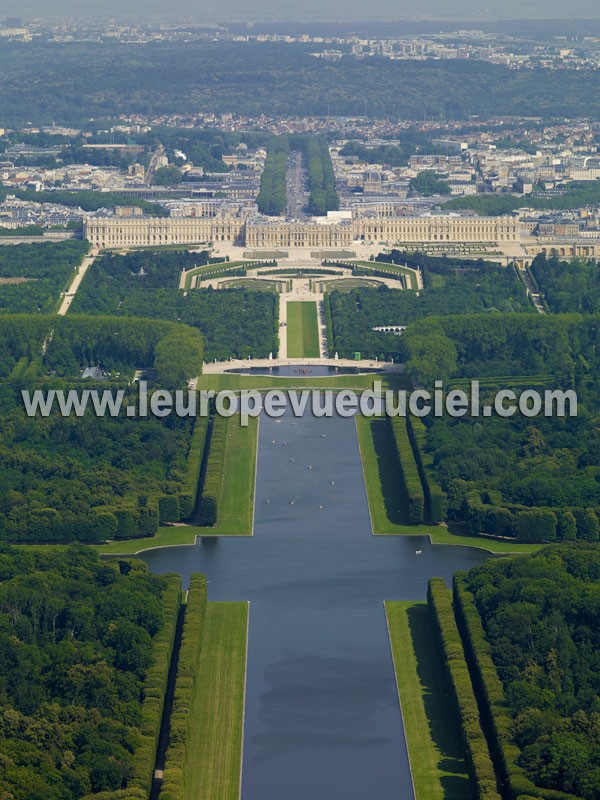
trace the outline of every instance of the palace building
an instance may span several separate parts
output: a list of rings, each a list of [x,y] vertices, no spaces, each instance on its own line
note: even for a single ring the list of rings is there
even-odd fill
[[[293,221],[237,212],[229,214],[223,210],[215,216],[156,217],[134,216],[87,217],[84,226],[84,237],[96,248],[112,248],[140,246],[192,245],[213,242],[228,242],[242,247],[257,248],[346,248],[354,242],[431,244],[436,243],[471,242],[500,244],[520,241],[520,224],[518,219],[511,217],[487,217],[450,215],[392,216],[369,209],[356,209],[349,217],[315,218],[304,221]]]

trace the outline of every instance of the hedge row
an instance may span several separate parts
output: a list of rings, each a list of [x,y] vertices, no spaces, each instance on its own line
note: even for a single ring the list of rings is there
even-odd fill
[[[147,672],[143,687],[144,697],[142,707],[140,728],[141,736],[133,758],[133,774],[126,789],[93,794],[86,796],[81,800],[147,800],[151,789],[156,759],[156,754],[163,712],[164,703],[181,599],[181,582],[180,575],[165,575],[167,585],[160,596],[165,620],[162,627],[153,639],[153,664]]]
[[[113,791],[108,791],[99,793],[95,793],[84,796],[81,800],[148,800],[148,793],[140,788],[133,787],[128,789]]]
[[[512,739],[512,719],[503,686],[492,658],[491,651],[475,601],[474,595],[468,590],[465,573],[455,573],[453,585],[454,601],[457,623],[463,639],[466,655],[473,677],[473,683],[482,716],[482,721],[490,739],[491,751],[498,774],[511,800],[578,800],[573,795],[536,786],[525,774],[523,769],[517,764],[521,751]]]
[[[208,417],[204,416],[196,419],[189,447],[186,464],[186,471],[181,494],[179,495],[180,515],[181,520],[189,518],[195,510],[202,463],[206,443],[208,427]]]
[[[448,502],[446,494],[438,483],[433,466],[434,455],[426,449],[427,429],[422,419],[417,417],[409,416],[407,418],[407,428],[425,494],[426,506],[429,512],[427,521],[432,524],[438,524],[446,519]]]
[[[142,499],[143,506],[139,497],[126,495],[123,499],[123,503],[118,509],[111,506],[102,506],[96,509],[96,512],[115,517],[117,523],[114,535],[114,539],[139,539],[149,536],[154,536],[158,530],[159,522],[157,498]],[[113,538],[109,535],[104,538]]]
[[[330,292],[328,291],[325,295],[324,305],[326,333],[329,350],[329,354],[331,354],[335,347],[334,328],[333,318],[331,310],[330,299]]]
[[[216,414],[213,418],[212,432],[210,436],[208,457],[207,461],[199,510],[199,517],[200,525],[208,527],[216,525],[218,518],[218,508],[221,492],[227,434],[227,418]]]
[[[502,504],[500,492],[489,492],[483,493],[478,490],[471,490],[466,493],[463,505],[463,512],[470,533],[515,537],[518,541],[526,543],[544,543],[579,539],[587,541],[598,541],[600,537],[600,519],[599,510],[595,508],[562,507],[564,508],[532,507],[515,504]]]
[[[496,775],[485,736],[481,727],[478,707],[452,605],[451,593],[441,578],[431,579],[428,588],[428,603],[435,620],[446,665],[454,692],[454,699],[461,727],[470,780],[475,800],[502,800],[497,788]]]
[[[178,661],[172,712],[170,721],[169,742],[167,750],[159,800],[183,800],[185,789],[184,779],[187,766],[189,737],[194,720],[192,714],[192,705],[195,683],[199,678],[198,668],[202,646],[202,640],[207,601],[206,580],[203,575],[192,575],[185,613],[181,644]]]
[[[407,428],[407,420],[402,417],[393,417],[390,421],[399,459],[403,481],[408,503],[408,523],[413,524],[421,524],[424,520],[424,508],[425,502],[423,489]]]
[[[153,640],[153,663],[146,675],[143,689],[144,697],[142,708],[140,729],[142,734],[142,740],[136,749],[133,762],[134,775],[130,783],[130,787],[138,787],[149,793],[151,787],[156,759],[156,753],[160,731],[170,666],[171,662],[179,610],[181,603],[181,579],[179,575],[174,574],[165,576],[168,583],[161,596],[161,602],[164,618],[163,626]]]

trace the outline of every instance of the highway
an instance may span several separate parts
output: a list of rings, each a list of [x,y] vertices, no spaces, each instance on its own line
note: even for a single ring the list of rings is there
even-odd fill
[[[148,168],[146,172],[145,183],[149,186],[151,186],[154,179],[155,174],[158,167],[158,162],[161,157],[165,154],[165,150],[163,145],[160,142],[153,154]]]

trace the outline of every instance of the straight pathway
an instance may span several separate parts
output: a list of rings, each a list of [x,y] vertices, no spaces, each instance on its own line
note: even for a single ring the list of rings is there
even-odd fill
[[[287,357],[287,293],[281,293],[279,296],[279,349],[278,354],[279,358],[283,358]]]
[[[328,346],[327,331],[325,317],[325,305],[324,296],[320,295],[316,302],[317,302],[317,320],[319,335],[319,342],[320,358],[323,359],[328,357]]]
[[[61,316],[65,315],[69,309],[84,278],[88,270],[93,264],[99,253],[98,249],[93,249],[84,259],[78,269],[68,289],[63,298],[57,313]]]
[[[544,315],[546,312],[544,305],[542,296],[537,287],[530,273],[528,268],[524,268],[519,270],[526,288],[527,294],[531,299],[537,312]]]

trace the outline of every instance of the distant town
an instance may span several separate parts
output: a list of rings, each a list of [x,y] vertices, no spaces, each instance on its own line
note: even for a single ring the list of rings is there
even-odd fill
[[[37,20],[27,21],[19,17],[6,17],[0,25],[0,37],[7,40],[62,42],[118,41],[124,43],[144,43],[161,41],[250,42],[276,42],[286,44],[315,44],[314,57],[332,60],[345,58],[364,59],[379,57],[395,60],[453,60],[470,59],[505,65],[515,69],[543,67],[553,69],[596,69],[600,64],[600,35],[583,35],[575,39],[565,34],[556,34],[543,41],[524,32],[513,34],[479,29],[477,23],[465,24],[455,30],[444,29],[440,32],[399,36],[373,37],[358,34],[336,35],[316,35],[312,33],[287,33],[261,32],[260,26],[222,25],[194,22],[137,22],[118,20],[97,21],[66,19],[56,22]]]
[[[593,256],[600,252],[600,196],[594,195],[600,176],[599,123],[581,119],[543,124],[539,119],[505,118],[457,123],[415,120],[398,122],[360,118],[306,118],[249,117],[209,113],[186,117],[133,115],[115,121],[108,129],[83,130],[56,125],[0,131],[0,178],[4,193],[0,208],[0,230],[15,232],[33,226],[44,236],[80,236],[84,225],[98,247],[154,243],[149,225],[140,228],[143,219],[152,220],[160,206],[163,232],[164,244],[196,244],[204,242],[250,248],[304,247],[369,248],[373,254],[382,245],[391,248],[410,243],[449,253],[468,241],[470,253],[490,257],[523,259],[554,250],[560,255]],[[288,178],[288,203],[276,214],[265,215],[257,202],[270,147],[281,136],[326,136],[340,204],[319,214],[309,213],[306,162],[299,160],[296,178]],[[221,147],[209,165],[196,164],[185,151],[185,144],[164,146],[158,138],[166,130],[176,143],[178,133],[192,130],[216,141],[220,134],[235,135],[235,145]],[[76,200],[91,192],[96,196],[95,208],[82,207]],[[432,224],[415,228],[411,221],[444,223],[443,231]],[[186,217],[193,223],[184,231],[172,232]],[[267,135],[263,147],[253,143],[259,131]],[[122,206],[115,217],[114,195],[118,195]],[[126,225],[136,225],[134,240]],[[127,198],[135,208],[126,209]]]

